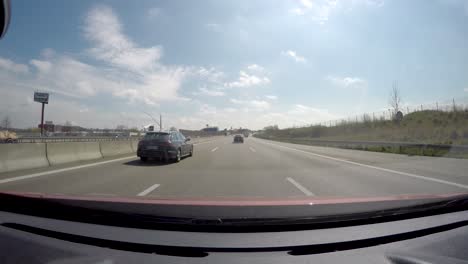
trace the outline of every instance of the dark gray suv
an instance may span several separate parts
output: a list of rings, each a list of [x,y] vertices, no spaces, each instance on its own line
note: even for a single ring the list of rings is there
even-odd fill
[[[148,158],[156,158],[167,162],[171,160],[178,162],[185,156],[193,156],[193,144],[189,143],[190,138],[185,138],[180,132],[176,131],[169,131],[167,132],[147,132],[143,139],[138,144],[137,156],[144,162],[148,160]]]

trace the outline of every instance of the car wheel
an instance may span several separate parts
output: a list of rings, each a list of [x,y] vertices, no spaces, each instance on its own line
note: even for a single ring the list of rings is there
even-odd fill
[[[149,159],[146,157],[140,157],[140,160],[143,162],[145,162]]]
[[[189,157],[192,157],[193,155],[193,150],[194,152],[193,145],[189,154]]]
[[[182,150],[178,149],[176,159],[175,157],[175,162],[179,162],[181,159],[181,151]]]

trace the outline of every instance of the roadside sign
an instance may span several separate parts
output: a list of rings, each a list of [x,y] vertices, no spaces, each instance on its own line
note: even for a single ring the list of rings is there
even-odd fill
[[[49,96],[49,94],[47,93],[35,92],[34,95],[34,101],[36,102],[48,104]]]

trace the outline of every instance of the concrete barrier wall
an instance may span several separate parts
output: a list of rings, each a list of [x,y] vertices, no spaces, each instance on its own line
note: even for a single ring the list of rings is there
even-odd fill
[[[137,153],[136,152],[138,147],[138,142],[140,141],[131,141],[131,145],[133,152]]]
[[[89,160],[98,159],[103,157],[100,150],[99,142],[61,142],[59,143],[47,143],[47,155],[50,165],[54,165],[72,162]]]
[[[0,144],[0,172],[7,172],[26,169],[30,169],[44,167],[50,166],[46,156],[46,143],[26,143],[24,144]]]
[[[103,142],[99,142],[101,151],[103,157],[107,157],[119,155],[126,154],[134,153],[131,142],[129,141],[101,141]]]
[[[98,159],[102,158],[135,153],[138,145],[138,141],[102,141],[100,142],[68,142],[46,143],[29,143],[7,144],[0,144],[0,173],[20,170],[44,167],[72,162]],[[191,143],[199,143],[216,139],[222,137],[202,137],[198,138],[192,138]]]

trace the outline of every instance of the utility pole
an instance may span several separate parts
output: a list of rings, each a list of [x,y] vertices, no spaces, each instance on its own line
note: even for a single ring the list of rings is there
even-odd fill
[[[41,118],[41,137],[45,136],[44,135],[44,112],[45,104],[43,101],[42,105]]]
[[[160,131],[162,131],[162,116],[160,113],[160,122],[159,123],[160,127]]]

